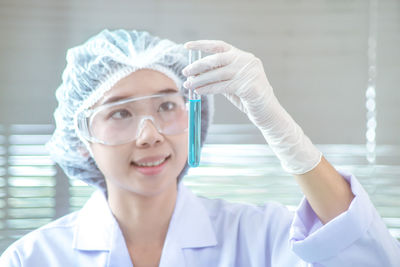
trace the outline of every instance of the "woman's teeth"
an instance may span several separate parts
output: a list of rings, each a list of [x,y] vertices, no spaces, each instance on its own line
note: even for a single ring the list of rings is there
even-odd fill
[[[167,159],[165,158],[158,161],[154,162],[143,163],[141,164],[136,163],[136,165],[141,166],[148,167],[160,165],[162,163]]]

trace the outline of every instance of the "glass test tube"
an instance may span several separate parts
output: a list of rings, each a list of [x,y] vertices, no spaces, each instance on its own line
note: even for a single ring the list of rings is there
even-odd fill
[[[200,160],[200,155],[201,133],[201,96],[196,93],[193,89],[189,89],[189,135],[188,142],[189,140],[188,153],[188,162],[189,166],[194,167],[199,166]],[[189,50],[189,64],[190,64],[197,60],[201,58],[201,50]]]

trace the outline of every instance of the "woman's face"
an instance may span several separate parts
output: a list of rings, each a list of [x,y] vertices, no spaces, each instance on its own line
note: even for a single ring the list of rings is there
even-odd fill
[[[154,196],[176,185],[177,177],[184,167],[187,160],[188,151],[187,144],[187,131],[174,135],[166,135],[159,133],[157,129],[150,120],[146,120],[144,126],[135,140],[125,144],[110,146],[92,142],[91,147],[95,161],[105,177],[109,194],[112,192],[121,193],[129,191],[144,196]],[[171,89],[178,91],[177,87],[173,80],[160,72],[148,69],[142,69],[133,73],[121,80],[114,86],[102,97],[94,107],[98,106],[108,99],[119,96],[126,98],[131,97],[152,95],[162,90]],[[137,165],[140,163],[156,162],[168,158],[165,162],[155,167],[141,167]]]

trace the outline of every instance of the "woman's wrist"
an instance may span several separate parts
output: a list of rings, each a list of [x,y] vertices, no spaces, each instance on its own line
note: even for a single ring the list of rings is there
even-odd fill
[[[262,112],[266,115],[263,120],[253,121],[260,130],[269,145],[279,159],[284,170],[289,173],[294,174],[303,174],[315,168],[321,160],[322,154],[305,134],[301,128],[280,104],[274,95],[270,102],[262,108]]]

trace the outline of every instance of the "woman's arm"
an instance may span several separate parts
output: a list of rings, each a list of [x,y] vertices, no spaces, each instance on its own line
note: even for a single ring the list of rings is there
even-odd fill
[[[249,119],[260,129],[268,144],[280,160],[284,170],[295,176],[302,190],[314,211],[324,224],[341,213],[347,210],[354,196],[348,184],[341,176],[326,160],[299,126],[280,104],[275,96],[264,71],[262,62],[252,54],[240,50],[222,41],[203,40],[195,42],[190,42],[185,45],[192,49],[199,49],[206,52],[217,53],[190,65],[183,70],[183,74],[189,77],[183,86],[195,89],[199,94],[216,93],[221,93],[237,107],[248,115]]]
[[[323,156],[321,162],[312,170],[303,174],[298,175],[294,175],[304,194],[310,205],[323,224],[328,222],[340,214],[346,211],[354,197],[349,184],[347,182]]]
[[[251,121],[259,128],[269,146],[279,159],[282,167],[287,172],[294,175],[306,197],[307,201],[302,201],[294,216],[290,230],[290,240],[293,252],[305,261],[321,266],[400,266],[400,247],[397,241],[391,236],[384,223],[370,201],[366,192],[353,176],[348,176],[343,172],[338,173],[328,162],[299,126],[280,104],[275,96],[264,71],[262,62],[252,54],[238,49],[222,41],[208,40],[200,40],[184,44],[189,49],[199,49],[205,52],[214,54],[201,59],[187,66],[182,72],[188,79],[183,85],[188,88],[195,89],[200,94],[222,94],[242,111],[246,113]]]

